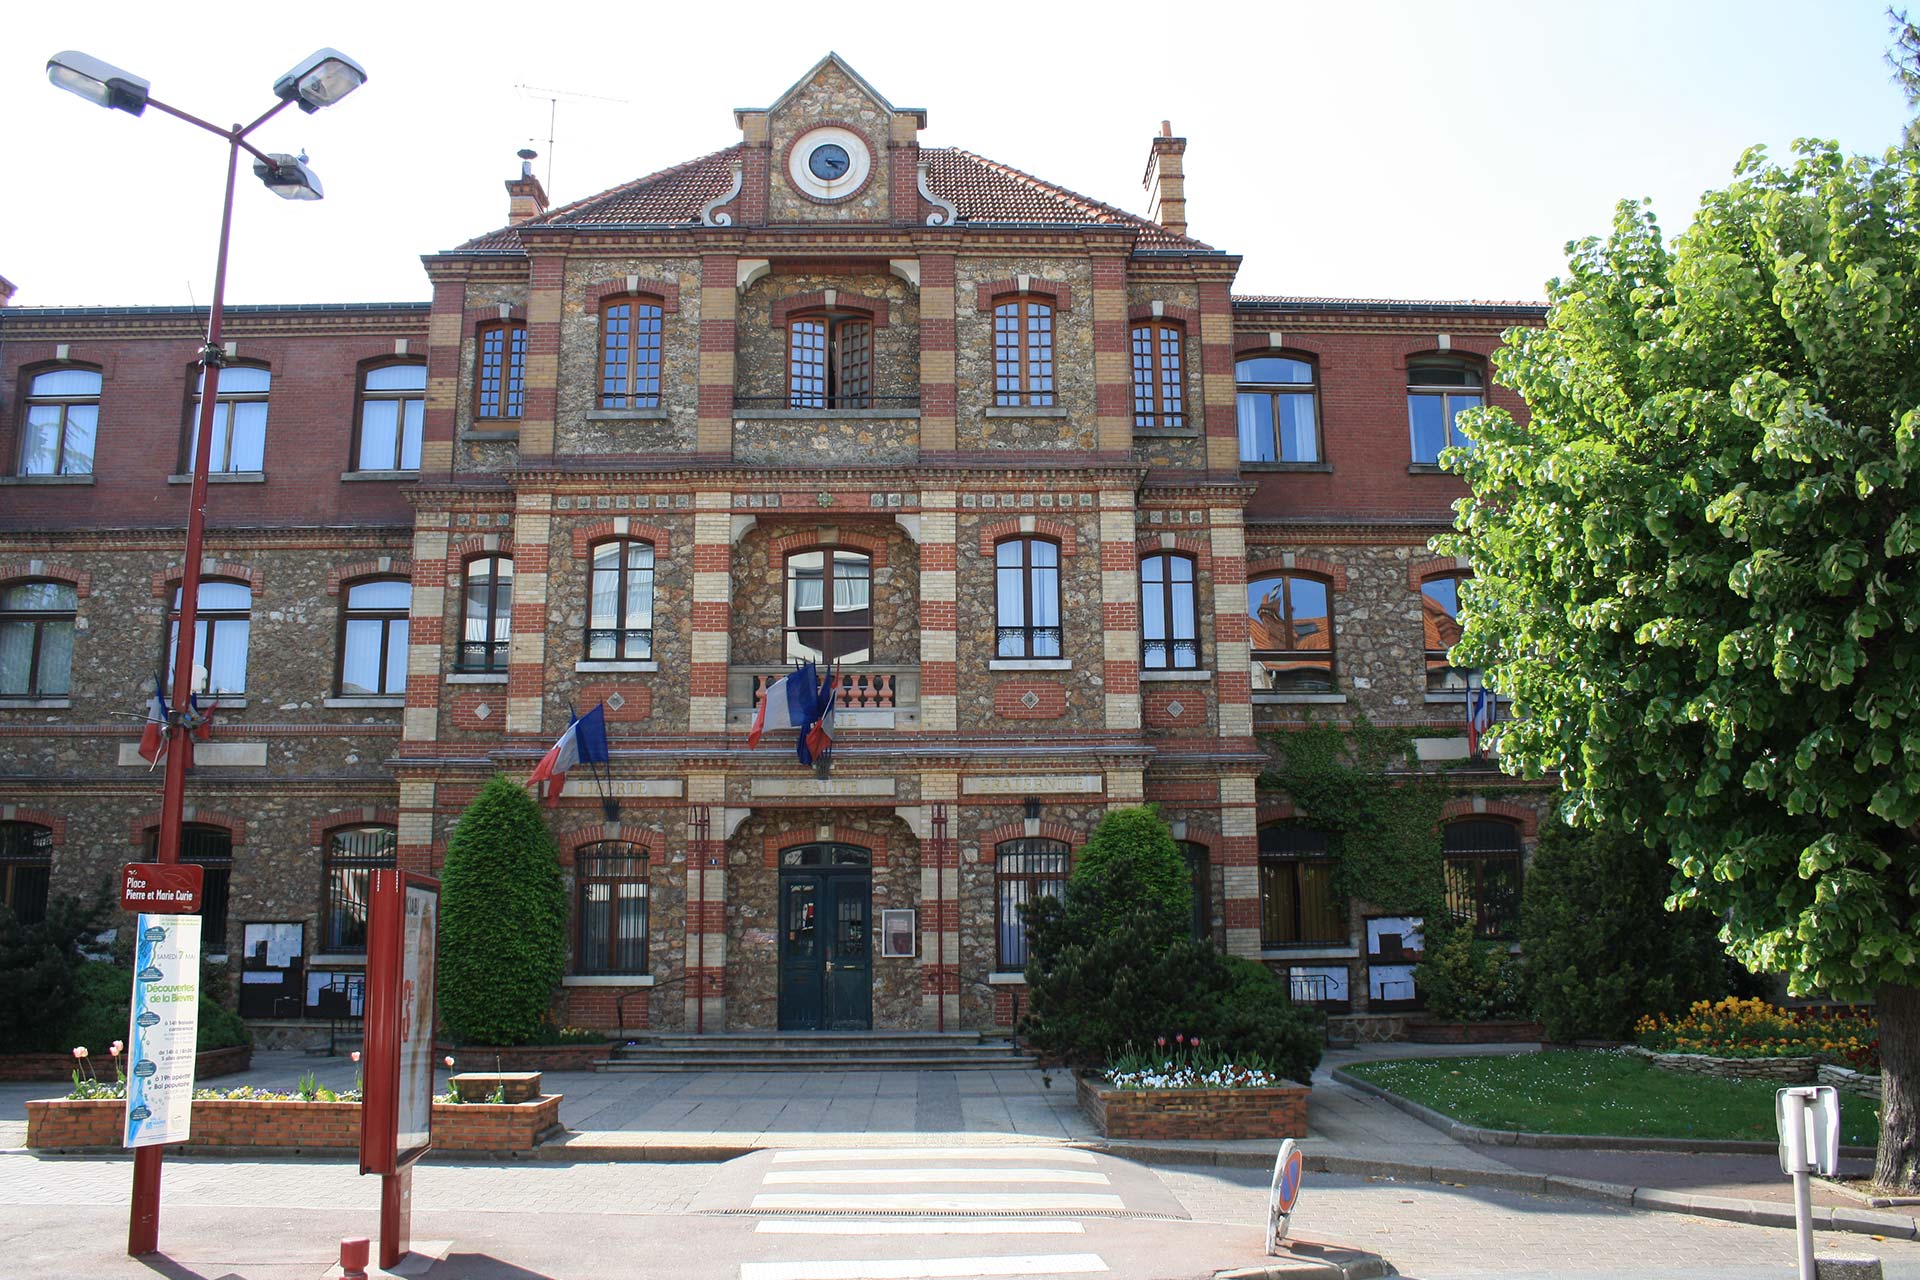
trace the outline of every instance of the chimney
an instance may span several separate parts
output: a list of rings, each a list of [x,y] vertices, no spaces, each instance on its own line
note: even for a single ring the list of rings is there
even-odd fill
[[[9,303],[17,288],[14,284],[0,276],[0,308],[5,308]]]
[[[544,213],[548,207],[548,199],[543,187],[532,171],[532,162],[537,156],[537,152],[523,148],[517,153],[522,163],[521,175],[518,179],[506,181],[505,186],[510,196],[508,225],[519,225]]]
[[[1170,122],[1162,120],[1159,136],[1152,138],[1149,159],[1143,181],[1149,197],[1148,217],[1172,233],[1182,235],[1187,233],[1187,222],[1183,167],[1186,138],[1173,136]]]

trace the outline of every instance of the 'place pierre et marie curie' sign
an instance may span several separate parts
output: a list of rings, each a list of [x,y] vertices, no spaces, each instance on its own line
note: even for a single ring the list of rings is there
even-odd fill
[[[155,914],[189,914],[198,912],[202,904],[204,867],[191,863],[132,863],[124,865],[121,893],[121,907],[128,912]]]

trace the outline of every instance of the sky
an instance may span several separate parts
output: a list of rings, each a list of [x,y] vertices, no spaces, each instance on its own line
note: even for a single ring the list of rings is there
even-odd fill
[[[0,45],[0,100],[9,174],[0,203],[0,274],[20,287],[13,305],[205,305],[211,292],[225,149],[220,140],[152,110],[142,117],[102,110],[48,84],[45,58],[76,48],[151,80],[154,96],[202,117],[251,119],[272,104],[271,82],[317,46],[336,46],[368,68],[366,87],[314,116],[286,111],[254,136],[265,151],[307,152],[328,193],[321,203],[281,202],[243,172],[236,202],[229,303],[425,301],[429,289],[418,258],[503,224],[516,150],[532,146],[555,204],[576,199],[737,141],[732,108],[766,106],[832,49],[896,105],[928,110],[923,146],[959,145],[1140,214],[1149,140],[1164,118],[1186,139],[1190,233],[1243,258],[1237,292],[1404,298],[1540,300],[1571,239],[1604,232],[1619,198],[1650,196],[1669,231],[1682,231],[1702,191],[1724,184],[1741,153],[1756,142],[1783,156],[1797,137],[1834,138],[1847,150],[1877,154],[1897,138],[1908,111],[1882,59],[1890,38],[1882,0],[1465,0],[1057,5],[976,0],[968,5],[707,3],[361,3],[228,5],[223,29],[205,29],[190,6],[98,0],[83,7],[16,5]]]

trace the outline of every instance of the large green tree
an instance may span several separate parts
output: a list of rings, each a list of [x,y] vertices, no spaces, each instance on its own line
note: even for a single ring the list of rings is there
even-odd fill
[[[1463,592],[1464,636],[1454,655],[1514,697],[1517,717],[1496,732],[1503,765],[1520,772],[1560,771],[1574,818],[1633,832],[1674,861],[1674,904],[1720,913],[1731,953],[1756,971],[1786,971],[1794,991],[1877,1002],[1886,1080],[1877,1182],[1920,1190],[1920,591],[1920,150],[1848,158],[1831,143],[1801,142],[1790,165],[1749,151],[1726,189],[1706,194],[1689,230],[1669,246],[1644,205],[1622,204],[1610,236],[1571,245],[1568,275],[1551,283],[1547,326],[1511,332],[1494,366],[1529,405],[1528,425],[1489,409],[1469,425],[1479,447],[1448,456],[1473,489],[1441,549],[1473,558],[1477,577]]]

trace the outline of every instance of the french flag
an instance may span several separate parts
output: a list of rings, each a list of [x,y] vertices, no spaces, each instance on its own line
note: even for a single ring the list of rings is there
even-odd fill
[[[818,718],[820,697],[817,670],[813,662],[807,661],[796,670],[768,686],[757,710],[748,738],[748,748],[755,748],[765,731],[785,729],[803,730]]]
[[[1469,743],[1469,755],[1476,759],[1480,757],[1482,738],[1493,722],[1494,710],[1494,694],[1485,685],[1477,685],[1469,689],[1467,707],[1467,724]]]
[[[829,663],[816,710],[816,719],[800,734],[796,747],[797,758],[804,765],[811,765],[820,779],[829,778],[831,767],[832,727],[836,703],[836,683],[831,663]]]
[[[138,749],[139,756],[149,762],[150,767],[157,766],[166,753],[169,743],[167,728],[167,709],[161,694],[160,680],[156,675],[146,711],[146,718]]]
[[[564,787],[568,771],[577,763],[607,763],[610,758],[605,726],[603,704],[598,704],[585,715],[573,718],[569,727],[543,757],[528,780],[528,787],[545,788],[540,792],[548,804],[555,804]]]

